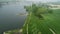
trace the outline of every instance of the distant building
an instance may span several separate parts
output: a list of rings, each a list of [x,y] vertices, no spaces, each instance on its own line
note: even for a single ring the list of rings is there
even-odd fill
[[[51,9],[60,9],[60,5],[58,5],[50,4],[49,7]]]

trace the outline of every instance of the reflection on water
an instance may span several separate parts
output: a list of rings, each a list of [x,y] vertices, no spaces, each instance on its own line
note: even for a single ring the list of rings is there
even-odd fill
[[[2,5],[0,2],[0,7],[1,9]]]
[[[25,8],[24,10],[24,6],[25,4],[21,2],[8,2],[6,3],[0,3],[0,32],[1,32],[14,29],[19,28],[21,28],[24,23],[26,16],[27,15],[22,16],[18,15],[15,14],[26,13]]]
[[[2,7],[4,5],[8,4],[8,2],[0,2],[0,7]]]

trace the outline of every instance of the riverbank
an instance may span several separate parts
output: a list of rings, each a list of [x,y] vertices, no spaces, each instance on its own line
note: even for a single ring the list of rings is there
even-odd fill
[[[31,33],[37,34],[37,31],[39,33],[40,32],[42,34],[58,34],[60,31],[59,32],[60,29],[57,28],[60,28],[59,26],[60,22],[59,24],[60,20],[59,22],[60,18],[59,19],[60,15],[60,11],[59,13],[60,10],[58,9],[55,10],[54,9],[52,14],[43,14],[44,19],[42,20],[41,20],[35,16],[33,15],[32,14],[31,19],[28,23],[28,34],[33,34]],[[25,33],[26,34],[27,30],[27,23],[24,29],[26,30],[22,33]],[[47,33],[47,31],[48,31],[48,32]]]

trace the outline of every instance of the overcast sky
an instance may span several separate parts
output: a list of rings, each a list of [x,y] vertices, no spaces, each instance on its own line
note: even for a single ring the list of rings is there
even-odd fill
[[[45,2],[55,2],[60,0],[27,0],[25,1],[29,1],[40,2],[38,1]]]
[[[1,1],[28,1],[39,2],[39,1],[44,2],[53,2],[60,1],[60,0],[0,0]]]

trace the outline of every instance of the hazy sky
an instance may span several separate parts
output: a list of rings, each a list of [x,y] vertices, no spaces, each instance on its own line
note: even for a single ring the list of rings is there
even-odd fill
[[[39,2],[37,1],[46,2],[55,2],[60,0],[28,0],[26,1],[30,1]]]
[[[1,1],[29,1],[40,2],[38,1],[45,2],[53,2],[60,1],[60,0],[0,0]]]

